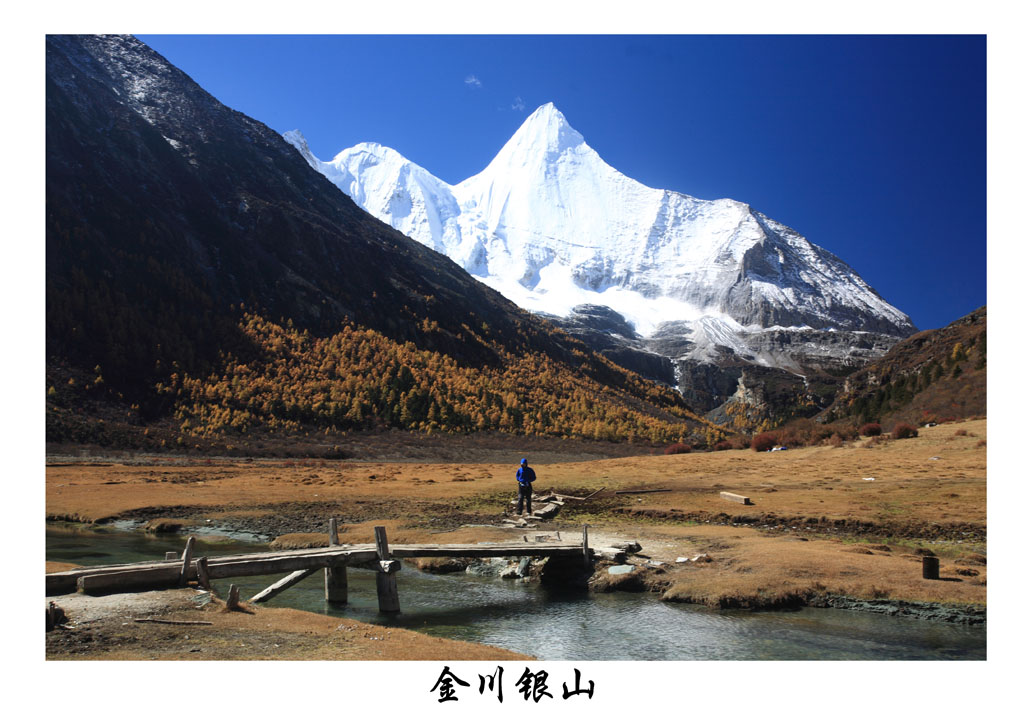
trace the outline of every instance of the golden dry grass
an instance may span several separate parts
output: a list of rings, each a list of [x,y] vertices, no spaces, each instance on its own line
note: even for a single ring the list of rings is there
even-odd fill
[[[741,527],[687,524],[626,517],[628,512],[744,515],[869,521],[884,530],[931,523],[954,527],[962,523],[983,530],[986,522],[986,449],[977,444],[986,437],[986,420],[974,420],[921,429],[919,438],[870,444],[865,439],[840,448],[814,447],[767,454],[744,450],[700,454],[658,455],[537,466],[537,493],[553,490],[582,495],[605,487],[591,513],[579,514],[571,503],[553,525],[567,531],[586,521],[595,525],[591,535],[639,539],[651,556],[669,562],[688,553],[708,552],[715,562],[692,570],[685,567],[671,573],[670,597],[712,603],[733,598],[770,598],[812,589],[853,596],[984,603],[985,566],[973,566],[979,575],[958,575],[955,560],[970,552],[984,552],[984,544],[931,546],[942,561],[942,581],[923,581],[914,543],[903,547],[893,540],[890,552],[869,547],[874,541],[833,541],[819,534],[801,532],[808,540]],[[264,514],[268,505],[295,503],[322,505],[326,516],[376,503],[387,512],[374,519],[342,524],[342,542],[370,542],[374,525],[385,524],[392,542],[466,542],[515,538],[522,532],[475,527],[431,531],[409,521],[425,505],[448,503],[500,520],[508,510],[518,458],[506,464],[329,462],[314,466],[261,462],[187,466],[65,465],[47,467],[46,515],[87,521],[127,514],[138,508],[184,506],[207,510],[229,507],[232,517]],[[283,544],[316,544],[327,539],[322,533],[281,540]],[[754,504],[748,507],[719,497],[722,490],[749,496]],[[614,495],[617,490],[668,488],[669,492]]]

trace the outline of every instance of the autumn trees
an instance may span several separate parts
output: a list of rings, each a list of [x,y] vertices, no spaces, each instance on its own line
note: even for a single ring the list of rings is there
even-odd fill
[[[288,324],[276,324],[256,315],[246,314],[240,326],[254,353],[245,359],[226,353],[216,371],[206,376],[172,375],[171,384],[160,386],[160,392],[174,398],[175,416],[184,431],[199,436],[246,432],[257,427],[273,430],[296,431],[310,426],[327,431],[355,429],[394,428],[432,432],[494,431],[616,441],[642,439],[657,443],[673,443],[695,429],[703,436],[705,422],[681,407],[671,393],[619,368],[634,395],[602,384],[565,363],[538,352],[498,350],[500,364],[490,368],[458,363],[452,356],[423,349],[410,342],[399,343],[374,330],[348,324],[337,335],[319,339]]]

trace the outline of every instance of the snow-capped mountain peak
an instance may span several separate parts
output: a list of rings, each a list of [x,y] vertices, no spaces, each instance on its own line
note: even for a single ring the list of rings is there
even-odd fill
[[[570,126],[564,115],[551,103],[547,103],[536,110],[527,118],[498,154],[496,159],[506,159],[524,156],[534,156],[541,153],[551,156],[556,156],[567,150],[585,144],[583,136]]]
[[[455,185],[447,184],[393,150],[377,144],[361,144],[345,150],[327,164],[312,158],[300,135],[288,137],[308,161],[369,212],[422,243],[452,258],[475,276],[527,309],[566,317],[577,304],[604,305],[616,310],[643,336],[650,336],[663,324],[683,321],[695,329],[727,330],[734,336],[775,327],[872,331],[901,337],[915,330],[908,317],[885,301],[845,263],[785,226],[735,200],[699,200],[679,192],[649,188],[607,165],[551,102],[534,110],[483,171]],[[693,353],[714,354],[710,336],[706,343],[693,344]]]

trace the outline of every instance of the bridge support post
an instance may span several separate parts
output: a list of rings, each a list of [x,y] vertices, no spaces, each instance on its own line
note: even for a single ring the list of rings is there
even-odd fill
[[[379,610],[383,613],[400,613],[399,599],[397,587],[397,570],[401,568],[398,561],[390,560],[390,554],[385,527],[380,526],[374,528],[379,566],[376,579]]]
[[[324,567],[325,593],[325,600],[329,603],[343,604],[347,603],[347,566]]]

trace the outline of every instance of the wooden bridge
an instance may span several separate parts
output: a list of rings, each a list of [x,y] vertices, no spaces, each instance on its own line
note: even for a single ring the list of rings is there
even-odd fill
[[[583,527],[583,545],[554,542],[520,542],[460,544],[388,544],[385,527],[376,527],[374,544],[351,545],[338,543],[336,519],[329,520],[329,546],[325,548],[284,551],[275,551],[193,558],[194,537],[190,537],[180,558],[176,552],[168,552],[164,561],[85,567],[45,575],[47,596],[76,592],[93,595],[184,586],[195,580],[201,588],[210,589],[210,580],[248,576],[288,573],[285,577],[251,598],[249,602],[263,602],[320,570],[324,570],[325,600],[334,603],[347,603],[347,567],[353,565],[376,568],[378,601],[381,612],[399,612],[396,574],[401,568],[400,558],[443,557],[447,558],[534,557],[557,557],[578,556],[582,565],[590,565],[595,558],[622,561],[629,545],[605,549],[592,549],[588,543],[587,525]],[[237,588],[233,585],[228,597],[228,606],[237,605]]]

